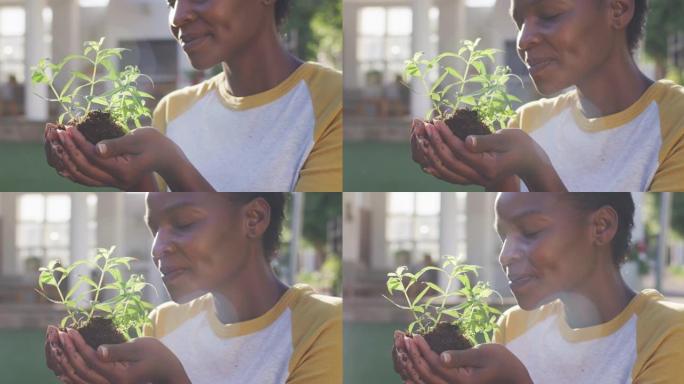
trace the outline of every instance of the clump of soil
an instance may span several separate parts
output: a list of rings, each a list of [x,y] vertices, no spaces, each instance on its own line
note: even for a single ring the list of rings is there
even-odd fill
[[[491,134],[491,130],[482,122],[477,111],[465,109],[458,109],[453,114],[449,114],[445,120],[446,125],[449,127],[452,133],[464,141],[470,135],[486,135]]]
[[[99,111],[90,111],[84,118],[77,121],[73,120],[66,124],[75,126],[86,139],[93,144],[95,144],[103,140],[118,138],[125,135],[125,130],[118,124],[114,121],[110,113]],[[65,126],[59,126],[58,129],[65,129]]]
[[[118,344],[126,342],[126,338],[120,331],[116,329],[111,319],[108,319],[100,317],[92,317],[90,321],[83,326],[76,329],[84,339],[88,345],[95,349],[96,349],[103,344]]]
[[[472,343],[463,335],[457,325],[444,322],[440,322],[431,332],[422,335],[432,350],[438,354],[448,350],[465,350],[473,347]]]

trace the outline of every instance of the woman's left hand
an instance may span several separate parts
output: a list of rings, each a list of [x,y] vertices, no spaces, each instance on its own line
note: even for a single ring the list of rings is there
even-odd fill
[[[419,334],[411,338],[406,338],[405,343],[411,363],[415,369],[411,374],[410,382],[430,384],[484,384],[488,383],[507,384],[531,384],[532,381],[525,367],[520,360],[504,346],[499,344],[482,344],[468,350],[458,351],[447,351],[439,355],[430,349],[429,345]]]
[[[61,382],[79,384],[122,384],[149,383],[186,384],[190,382],[178,358],[164,345],[157,339],[149,337],[137,338],[125,343],[116,345],[104,345],[99,347],[97,352],[88,346],[77,331],[70,329],[66,332],[59,331],[59,336],[65,353],[57,359],[64,376],[60,376]]]

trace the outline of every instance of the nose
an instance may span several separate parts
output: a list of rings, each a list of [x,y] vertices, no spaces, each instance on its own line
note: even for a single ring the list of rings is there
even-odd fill
[[[504,270],[509,266],[522,258],[523,252],[519,242],[515,241],[515,239],[509,236],[504,242],[501,250],[499,256],[499,261],[501,265]]]
[[[524,21],[518,33],[517,40],[517,45],[518,53],[522,60],[525,61],[525,53],[540,42],[541,39],[538,27],[532,22],[530,21]]]
[[[173,240],[165,230],[159,229],[155,235],[153,240],[152,249],[152,257],[154,264],[158,266],[160,259],[167,256],[172,252],[174,248],[174,244]]]
[[[192,21],[196,18],[196,14],[192,8],[191,2],[183,0],[177,0],[174,8],[170,11],[169,20],[172,30],[177,37],[178,29],[182,27]]]

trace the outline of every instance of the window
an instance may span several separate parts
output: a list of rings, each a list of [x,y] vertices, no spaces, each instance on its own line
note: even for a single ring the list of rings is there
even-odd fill
[[[359,77],[358,82],[362,87],[377,86],[393,81],[395,76],[403,73],[404,62],[413,55],[412,42],[412,28],[413,16],[411,8],[404,6],[382,7],[361,7],[358,12],[357,50],[356,54],[359,65]],[[436,44],[437,27],[439,12],[437,8],[433,7],[430,12],[430,24],[432,28],[431,43]]]
[[[58,259],[64,263],[71,263],[70,254],[71,206],[72,202],[69,194],[50,194],[29,193],[19,195],[17,199],[16,238],[16,245],[19,273],[25,273],[35,269],[37,265],[46,265],[50,260]],[[87,243],[90,249],[94,249],[95,245],[97,195],[89,194],[86,201],[88,213],[88,219],[87,232],[78,237]]]
[[[0,58],[0,84],[7,82],[11,75],[15,76],[19,83],[24,83],[25,37],[26,27],[25,23],[26,17],[25,9],[23,7],[9,6],[0,6]],[[45,30],[44,40],[46,56],[50,56],[50,50],[52,37],[50,32],[52,23],[52,8],[46,7],[43,11],[44,32]]]
[[[427,253],[435,262],[440,256],[439,252],[441,193],[402,193],[394,192],[388,193],[386,223],[386,231],[387,251],[392,265],[422,265],[424,257]]]

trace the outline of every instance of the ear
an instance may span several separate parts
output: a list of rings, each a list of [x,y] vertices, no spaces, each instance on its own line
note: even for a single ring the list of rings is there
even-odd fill
[[[251,239],[260,239],[270,224],[270,207],[266,200],[260,197],[258,197],[243,206],[244,218],[244,227],[247,237]]]
[[[598,246],[610,246],[618,230],[618,216],[616,211],[610,206],[603,206],[592,214],[591,223],[593,242]]]
[[[611,25],[614,29],[626,29],[634,16],[635,8],[634,0],[608,0],[608,7],[609,17]]]

